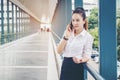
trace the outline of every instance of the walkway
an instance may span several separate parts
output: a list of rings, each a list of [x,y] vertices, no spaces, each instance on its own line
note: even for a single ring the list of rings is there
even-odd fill
[[[0,80],[47,80],[48,62],[48,52],[49,48],[48,50],[49,40],[49,33],[44,33],[44,32],[40,34],[37,33],[33,35],[26,37],[8,44],[3,46],[2,47],[0,51]]]

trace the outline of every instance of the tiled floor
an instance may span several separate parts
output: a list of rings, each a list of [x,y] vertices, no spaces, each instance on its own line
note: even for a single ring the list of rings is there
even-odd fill
[[[48,48],[49,38],[48,34],[50,33],[42,33],[40,34],[36,34],[32,36],[25,38],[24,38],[21,40],[20,41],[18,40],[12,45],[5,47],[0,50],[0,80],[47,80],[47,76],[48,62]]]

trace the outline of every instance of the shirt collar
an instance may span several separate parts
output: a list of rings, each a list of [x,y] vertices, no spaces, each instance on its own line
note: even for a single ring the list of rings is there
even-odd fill
[[[76,37],[85,36],[86,30],[84,28],[83,31],[76,36]],[[74,36],[74,31],[72,35]]]
[[[85,36],[86,30],[84,28],[82,32],[77,35],[79,36]]]

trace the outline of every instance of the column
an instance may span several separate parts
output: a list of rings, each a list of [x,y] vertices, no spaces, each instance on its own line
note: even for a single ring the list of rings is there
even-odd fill
[[[99,29],[100,41],[100,74],[107,80],[117,80],[117,73],[116,58],[116,0],[99,0],[99,15],[100,13],[99,18],[99,27],[100,31]]]
[[[81,6],[82,8],[83,4],[83,0],[75,0],[75,8],[79,6]]]

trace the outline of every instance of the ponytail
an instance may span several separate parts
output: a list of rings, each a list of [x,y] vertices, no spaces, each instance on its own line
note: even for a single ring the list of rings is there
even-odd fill
[[[83,26],[85,30],[88,30],[88,21],[89,20],[85,19],[85,23],[84,26]]]

